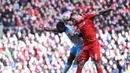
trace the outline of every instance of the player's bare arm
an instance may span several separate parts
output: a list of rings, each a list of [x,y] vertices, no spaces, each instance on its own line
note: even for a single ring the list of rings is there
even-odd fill
[[[57,32],[59,31],[55,28],[44,28],[45,31],[52,32]]]
[[[112,6],[108,8],[95,13],[95,16],[103,14],[112,10],[113,10],[115,5],[112,5]]]

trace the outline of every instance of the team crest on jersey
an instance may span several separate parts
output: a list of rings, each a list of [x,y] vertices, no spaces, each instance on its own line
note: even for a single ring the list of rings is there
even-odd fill
[[[79,28],[86,24],[85,20],[84,23],[83,21],[80,25],[79,23]]]

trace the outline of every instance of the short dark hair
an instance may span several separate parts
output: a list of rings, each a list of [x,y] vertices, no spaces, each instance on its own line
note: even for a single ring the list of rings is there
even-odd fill
[[[70,16],[70,21],[72,17],[72,16],[77,15],[83,15],[77,12],[72,12]]]
[[[72,12],[71,15],[72,16],[76,14],[80,14],[76,12]]]
[[[72,16],[77,14],[78,16],[78,13],[76,12],[72,12],[70,16],[70,20]]]
[[[59,21],[56,26],[58,32],[61,33],[66,31],[66,27],[64,22],[63,21]]]

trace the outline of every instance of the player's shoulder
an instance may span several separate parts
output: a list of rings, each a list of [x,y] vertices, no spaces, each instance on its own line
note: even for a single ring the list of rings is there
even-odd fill
[[[96,17],[95,16],[95,14],[93,13],[87,13],[83,15],[83,18],[87,18],[88,19]]]
[[[95,15],[95,13],[89,13],[91,12],[83,14],[87,16]]]

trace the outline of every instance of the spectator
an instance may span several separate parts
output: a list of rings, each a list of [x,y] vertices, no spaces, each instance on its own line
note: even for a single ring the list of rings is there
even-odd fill
[[[13,7],[15,10],[19,10],[20,8],[20,4],[19,6],[18,0],[15,0],[15,4],[14,2]]]

